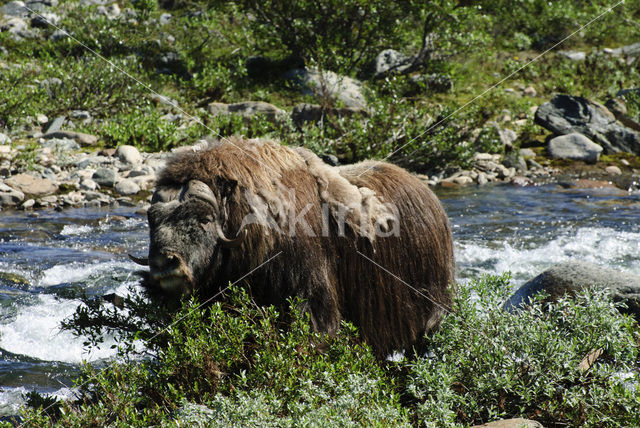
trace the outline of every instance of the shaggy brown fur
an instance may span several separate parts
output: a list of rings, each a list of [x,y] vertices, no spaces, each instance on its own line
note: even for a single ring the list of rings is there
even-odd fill
[[[255,299],[262,304],[284,305],[289,296],[298,296],[304,299],[314,330],[335,333],[343,319],[353,322],[379,357],[384,357],[394,350],[407,349],[419,343],[424,334],[434,328],[451,302],[450,286],[453,282],[453,253],[451,233],[447,217],[435,195],[419,180],[401,168],[383,162],[368,162],[337,168],[326,165],[306,149],[293,149],[268,141],[234,139],[230,142],[219,142],[204,150],[187,152],[174,156],[159,177],[157,189],[177,189],[193,180],[199,180],[210,186],[223,207],[220,221],[226,236],[233,236],[246,223],[247,236],[238,248],[214,251],[215,240],[199,249],[181,248],[181,257],[188,258],[191,251],[207,252],[207,260],[218,257],[222,260],[203,275],[194,279],[197,288],[210,296],[281,251],[276,258],[250,275],[246,280]],[[157,236],[159,228],[152,223],[150,259],[163,241]],[[387,237],[375,236],[376,227],[388,231],[396,227],[397,234]],[[304,213],[305,224],[291,222],[291,213]],[[226,197],[223,189],[228,182],[238,183]],[[330,212],[330,222],[323,222],[323,209]],[[342,215],[346,224],[342,233],[338,226]],[[266,227],[266,217],[271,218],[275,227]],[[259,221],[247,224],[247,217]]]

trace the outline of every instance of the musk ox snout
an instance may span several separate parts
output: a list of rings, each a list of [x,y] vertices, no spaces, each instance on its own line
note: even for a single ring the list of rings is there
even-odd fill
[[[193,288],[193,276],[191,271],[181,256],[173,252],[163,252],[150,256],[149,261],[150,273],[149,280],[154,286],[169,294],[189,294]]]

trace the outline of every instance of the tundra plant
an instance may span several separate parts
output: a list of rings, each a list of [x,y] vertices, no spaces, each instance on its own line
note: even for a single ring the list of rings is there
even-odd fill
[[[334,339],[312,333],[308,317],[299,312],[300,301],[291,301],[287,315],[269,307],[258,307],[240,286],[229,288],[224,301],[204,307],[194,298],[185,302],[169,328],[151,336],[143,334],[152,358],[140,359],[132,346],[121,347],[123,360],[99,369],[88,365],[78,381],[80,400],[52,405],[50,400],[30,396],[30,403],[40,408],[23,411],[24,426],[46,426],[54,422],[62,426],[184,426],[188,425],[261,426],[470,426],[502,418],[521,417],[534,419],[546,426],[638,426],[640,422],[640,394],[638,370],[638,345],[640,339],[635,321],[621,314],[606,294],[591,291],[547,305],[537,298],[532,305],[510,314],[500,309],[509,292],[509,276],[483,277],[460,287],[452,312],[444,318],[440,330],[430,337],[430,350],[427,356],[393,362],[376,360],[352,326],[346,323]],[[95,307],[81,322],[95,321],[93,329],[127,323]],[[143,300],[128,299],[128,310],[143,304]],[[136,338],[125,332],[123,342],[131,344]],[[77,314],[71,325],[79,321]]]

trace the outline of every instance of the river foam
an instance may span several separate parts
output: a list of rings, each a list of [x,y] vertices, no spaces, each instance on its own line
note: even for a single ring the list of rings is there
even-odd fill
[[[458,242],[456,246],[456,259],[459,270],[459,277],[467,278],[476,274],[493,274],[511,271],[515,283],[521,283],[536,276],[546,269],[557,263],[578,260],[618,269],[630,273],[640,274],[640,233],[617,230],[613,228],[591,227],[562,229],[546,239],[537,237],[536,241],[543,241],[536,244],[518,238],[487,242],[474,242],[468,241]]]
[[[47,361],[57,361],[69,363],[78,363],[113,357],[117,352],[109,347],[115,344],[114,339],[108,339],[102,344],[100,349],[92,348],[89,352],[85,348],[83,338],[74,336],[71,332],[59,329],[61,321],[71,316],[82,302],[75,299],[63,299],[49,294],[39,294],[36,301],[19,309],[16,316],[8,322],[0,326],[0,347],[12,353]]]

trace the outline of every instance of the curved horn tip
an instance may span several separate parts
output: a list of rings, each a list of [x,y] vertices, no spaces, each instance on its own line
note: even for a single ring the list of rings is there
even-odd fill
[[[221,245],[227,248],[235,248],[241,244],[246,234],[246,229],[242,228],[238,233],[235,238],[230,239],[226,237],[224,233],[220,224],[216,223],[216,233],[217,231],[219,241],[221,241]]]
[[[149,264],[149,262],[148,258],[142,257],[137,257],[131,254],[128,254],[128,257],[134,262],[139,265],[146,266],[150,265]]]

